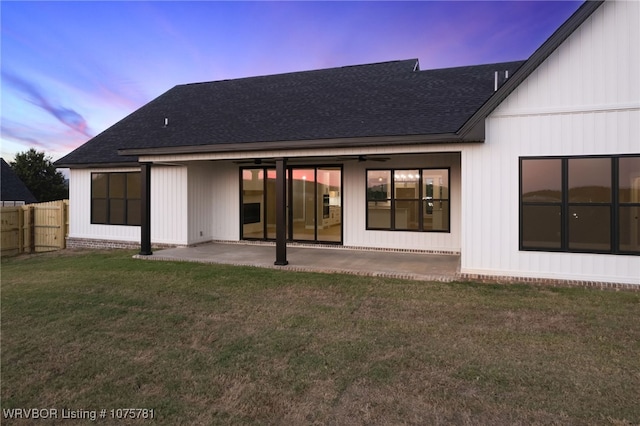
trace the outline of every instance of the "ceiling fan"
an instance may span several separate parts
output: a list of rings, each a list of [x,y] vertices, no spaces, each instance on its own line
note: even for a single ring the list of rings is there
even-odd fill
[[[373,161],[382,162],[388,161],[390,159],[389,157],[373,156],[362,155],[359,155],[355,156],[349,156],[337,157],[338,159],[345,160],[356,160],[359,162]]]
[[[234,164],[243,164],[260,165],[267,164],[271,165],[275,164],[275,161],[269,160],[265,160],[258,158],[257,159],[253,159],[241,160],[233,161]]]
[[[383,162],[388,161],[391,157],[384,157],[375,155],[371,156],[363,155],[356,155],[352,156],[340,156],[332,157],[340,161],[356,161],[360,162],[371,161]],[[235,164],[244,165],[248,164],[253,165],[274,165],[276,160],[267,160],[259,158],[255,159],[237,160],[232,162]],[[310,157],[307,159],[296,159],[295,161],[296,163],[305,162],[305,160],[316,162],[319,160],[316,158]]]

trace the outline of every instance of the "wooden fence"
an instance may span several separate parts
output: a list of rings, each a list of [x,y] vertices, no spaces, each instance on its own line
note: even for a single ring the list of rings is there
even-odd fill
[[[69,221],[68,208],[69,204],[68,200],[50,202],[11,207],[2,207],[0,211],[1,221],[1,256],[9,256],[24,253],[30,253],[52,251],[65,248]]]

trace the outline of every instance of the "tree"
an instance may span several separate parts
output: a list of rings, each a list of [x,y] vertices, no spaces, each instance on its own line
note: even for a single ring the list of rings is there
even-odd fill
[[[38,201],[42,202],[58,200],[68,198],[68,187],[64,176],[61,172],[57,171],[51,160],[51,157],[47,157],[44,152],[38,152],[32,148],[27,151],[16,154],[15,159],[10,165],[16,174],[24,183],[29,189]]]

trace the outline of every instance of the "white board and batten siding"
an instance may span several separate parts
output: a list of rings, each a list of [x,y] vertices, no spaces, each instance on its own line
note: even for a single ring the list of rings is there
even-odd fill
[[[151,231],[152,243],[179,245],[188,245],[188,224],[187,220],[188,194],[188,168],[183,166],[163,166],[153,165],[151,169]]]
[[[212,213],[213,201],[211,186],[212,179],[211,174],[211,169],[201,164],[188,165],[188,209],[187,213],[188,221],[188,238],[189,244],[194,244],[210,240],[212,233],[212,222],[211,217]]]
[[[151,191],[151,230],[153,243],[184,245],[188,244],[186,215],[187,209],[187,167],[171,167],[153,166],[151,173],[152,184]],[[138,172],[140,168],[107,168],[103,169],[70,169],[70,183],[69,238],[129,242],[140,243],[140,226],[101,225],[91,223],[91,174],[103,172]]]
[[[223,241],[240,241],[240,184],[239,165],[229,162],[206,162],[199,166],[199,173],[193,175],[190,167],[190,222],[193,217],[192,229],[190,233],[193,237],[190,244],[202,241],[218,240]],[[204,229],[203,236],[200,238],[200,232]]]
[[[463,226],[461,269],[463,273],[640,284],[640,256],[519,251],[519,158],[529,156],[555,156],[638,154],[640,150],[640,2],[615,1],[604,3],[486,119],[486,140],[483,145],[469,146],[462,152]]]
[[[107,240],[133,242],[140,242],[140,227],[136,226],[127,226],[97,225],[91,224],[91,174],[103,172],[134,172],[140,170],[136,168],[111,168],[109,169],[71,169],[69,183],[69,238]]]

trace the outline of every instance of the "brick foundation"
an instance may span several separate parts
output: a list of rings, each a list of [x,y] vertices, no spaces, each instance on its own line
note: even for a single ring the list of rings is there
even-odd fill
[[[460,256],[460,251],[417,249],[385,248],[358,246],[347,246],[338,244],[324,243],[315,243],[293,242],[287,242],[287,247],[299,247],[320,248],[339,249],[344,250],[367,251],[386,252],[405,253],[428,254],[453,255]],[[195,244],[195,245],[215,243],[226,244],[259,245],[275,246],[275,241],[251,240],[230,241],[226,240],[213,240],[207,242]]]
[[[591,288],[605,290],[625,290],[640,291],[640,285],[624,283],[617,283],[596,281],[578,280],[556,279],[525,277],[515,277],[477,274],[458,273],[457,276],[461,280],[465,280],[484,283],[509,284],[526,284],[556,287],[576,287]]]
[[[113,240],[90,239],[76,238],[68,238],[66,240],[66,244],[67,248],[105,249],[140,249],[140,242],[133,242]],[[152,248],[167,248],[176,247],[176,245],[168,244],[152,244]]]

